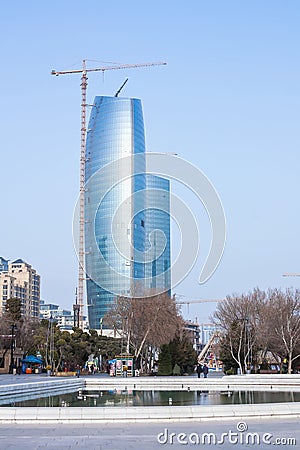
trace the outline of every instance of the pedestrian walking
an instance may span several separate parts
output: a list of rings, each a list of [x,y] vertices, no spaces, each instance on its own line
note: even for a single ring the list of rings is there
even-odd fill
[[[206,364],[204,364],[203,369],[204,378],[207,378],[208,372],[209,370]]]

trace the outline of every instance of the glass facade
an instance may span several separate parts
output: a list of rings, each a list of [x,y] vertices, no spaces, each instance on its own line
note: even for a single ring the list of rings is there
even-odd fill
[[[146,176],[144,124],[141,101],[137,99],[101,96],[95,98],[91,113],[87,132],[86,153],[85,232],[85,268],[87,275],[86,285],[88,313],[90,328],[99,329],[101,320],[114,302],[117,295],[131,296],[140,286],[143,290],[157,283],[162,283],[162,278],[151,282],[152,274],[161,275],[163,267],[170,267],[170,225],[166,225],[170,215],[158,212],[154,207],[154,194],[148,197],[147,190],[149,186],[161,189],[162,195],[169,195],[169,182],[159,177]],[[163,254],[159,256],[156,267],[150,269],[150,262],[145,262],[145,255],[149,247],[148,234],[159,227],[166,233],[168,243]],[[106,168],[117,160],[112,173]],[[169,212],[169,201],[165,199],[164,205]],[[151,199],[151,209],[147,212],[147,205]],[[170,278],[164,279],[169,289]],[[103,195],[103,186],[111,186],[107,189]],[[126,170],[124,166],[125,158],[127,162]],[[138,154],[138,158],[130,158]],[[128,170],[128,159],[130,165]]]
[[[4,259],[3,257],[0,257],[0,272],[7,272],[8,270],[8,263],[9,261]]]
[[[135,249],[144,252],[145,230],[142,225],[144,218],[144,212],[134,213],[137,206],[131,197],[134,192],[145,189],[145,175],[138,175],[131,179],[127,179],[116,185],[107,193],[97,209],[96,217],[93,217],[93,212],[99,203],[99,194],[101,190],[96,183],[91,182],[85,196],[85,214],[86,224],[85,231],[86,273],[98,275],[87,280],[87,300],[90,328],[99,328],[100,321],[116,298],[116,291],[120,295],[130,295],[132,288],[132,280],[144,277],[144,267],[142,263],[135,263],[134,249],[129,259],[123,257],[118,251],[117,247],[122,247],[122,240],[125,233]],[[87,133],[86,156],[86,181],[100,169],[116,160],[138,153],[144,154],[145,150],[144,130],[142,108],[140,100],[114,97],[96,97],[92,109]],[[129,210],[129,217],[135,217],[131,223],[127,223],[128,214],[124,217],[120,216],[116,227],[120,229],[120,237],[114,241],[112,234],[112,221],[117,209],[124,201]],[[102,260],[97,253],[88,251],[93,248],[91,240],[95,240],[99,250],[108,266]],[[143,158],[139,168],[131,168],[133,173],[135,169],[145,172],[145,161]],[[101,279],[101,285],[110,286],[110,289],[105,289],[97,284],[96,279]],[[122,177],[122,166],[121,163],[119,169],[120,180]],[[123,275],[121,279],[114,272]]]
[[[146,210],[145,214],[146,240],[146,252],[152,245],[154,253],[150,261],[145,264],[145,274],[147,281],[147,287],[151,290],[163,290],[168,291],[171,295],[171,274],[170,269],[171,261],[170,238],[170,181],[158,176],[146,174]]]

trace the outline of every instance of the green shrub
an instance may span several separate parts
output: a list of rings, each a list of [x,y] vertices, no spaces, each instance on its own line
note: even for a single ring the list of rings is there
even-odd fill
[[[176,363],[173,369],[173,375],[181,375],[181,371],[179,365],[177,364]]]
[[[172,366],[170,350],[169,345],[162,345],[161,350],[159,355],[158,366],[158,375],[168,376],[172,374]]]

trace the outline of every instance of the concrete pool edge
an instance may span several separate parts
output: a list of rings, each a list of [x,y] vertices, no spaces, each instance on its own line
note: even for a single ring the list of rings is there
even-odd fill
[[[55,407],[51,408],[43,407],[4,407],[0,408],[0,424],[7,424],[12,423],[19,424],[42,423],[46,424],[57,423],[65,424],[84,423],[100,423],[104,424],[113,423],[129,423],[170,422],[198,422],[212,420],[243,419],[256,418],[300,418],[300,404],[296,403],[273,403],[271,404],[231,405],[223,405],[205,406],[201,405],[193,406],[163,406],[110,408],[76,407]]]
[[[91,376],[85,378],[85,390],[91,391],[96,390],[107,390],[111,389],[132,390],[143,390],[180,391],[184,390],[197,391],[207,390],[210,391],[242,391],[287,392],[300,392],[300,375],[248,375],[244,376],[224,376],[221,378],[209,378],[185,377],[181,376],[175,377],[162,377],[110,378],[102,379]]]
[[[69,378],[62,380],[53,378],[53,379],[46,378],[41,381],[35,381],[24,383],[21,382],[19,383],[2,385],[0,388],[0,402],[8,401],[13,398],[15,402],[19,399],[25,396],[32,396],[32,398],[36,398],[38,396],[49,395],[57,393],[57,394],[66,392],[75,391],[78,389],[82,389],[85,387],[85,383],[84,379],[73,378]]]

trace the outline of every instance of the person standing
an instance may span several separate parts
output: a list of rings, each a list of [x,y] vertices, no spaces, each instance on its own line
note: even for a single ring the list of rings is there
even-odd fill
[[[197,365],[197,370],[198,378],[200,378],[201,374],[203,371],[202,365],[200,364]]]
[[[208,372],[209,370],[206,364],[204,364],[203,369],[204,378],[207,378]]]

